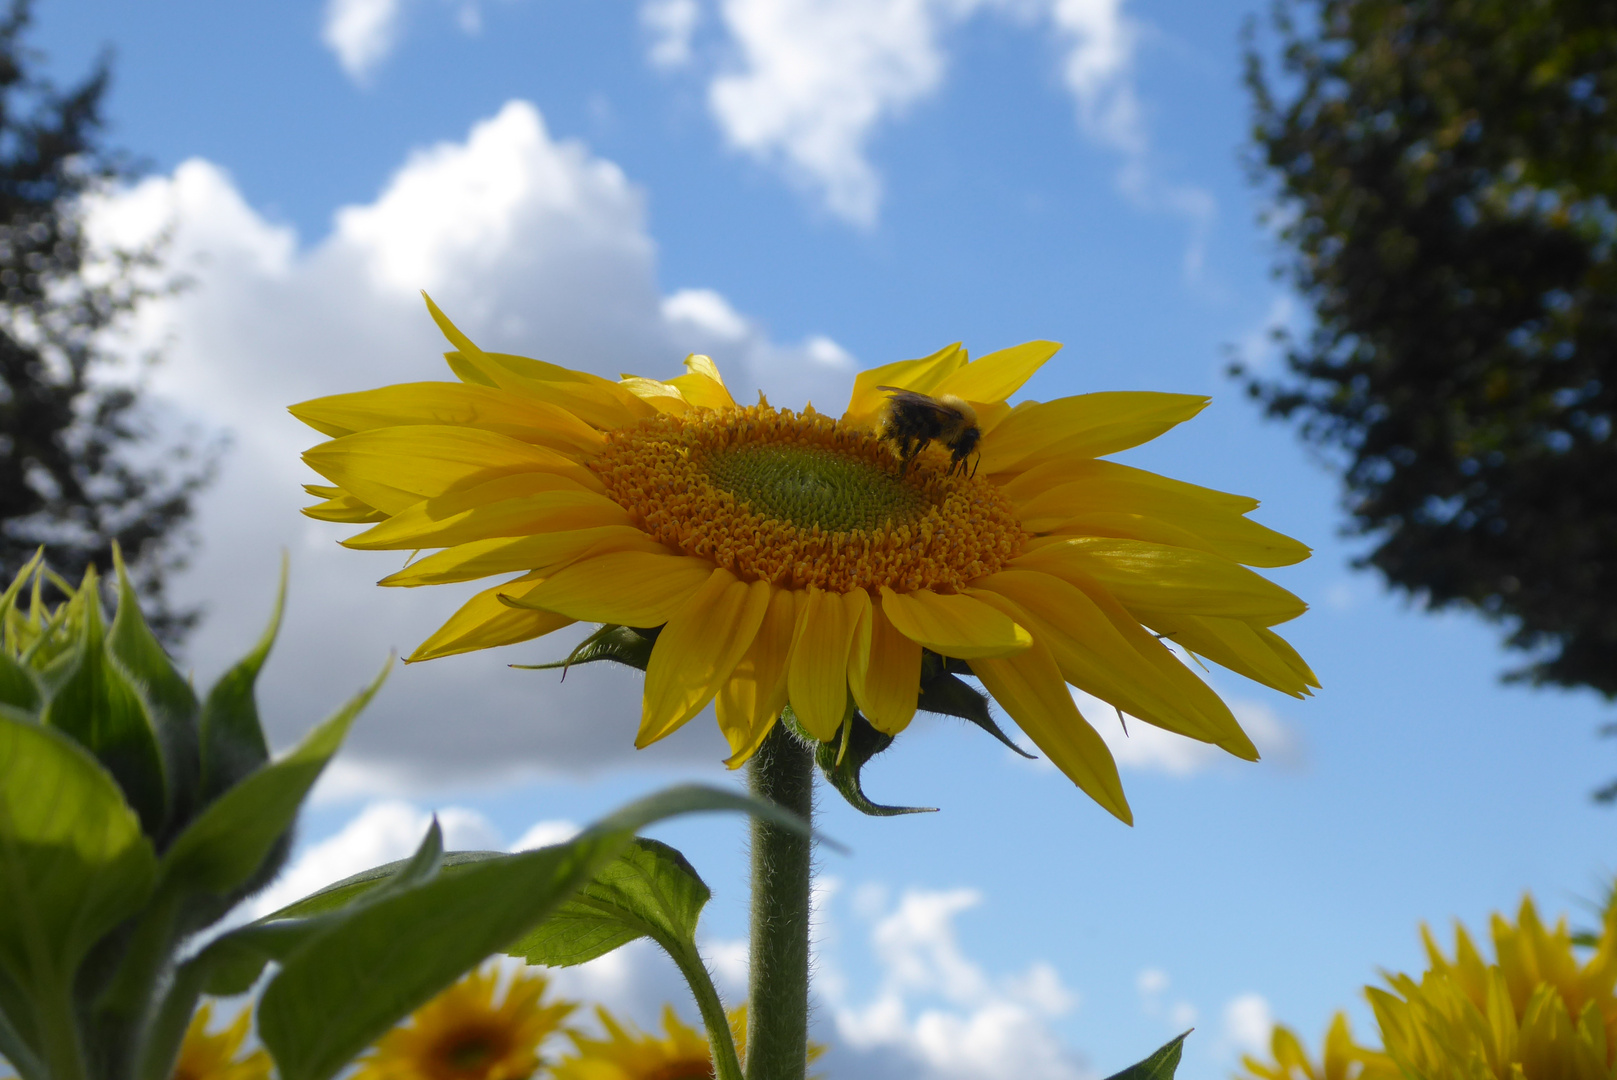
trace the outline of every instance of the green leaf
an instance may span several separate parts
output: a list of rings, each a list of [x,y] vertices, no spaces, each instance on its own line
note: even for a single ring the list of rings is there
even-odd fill
[[[957,677],[955,672],[970,674],[969,668],[961,661],[949,661],[927,651],[924,655],[918,710],[952,716],[968,720],[988,733],[1014,752],[1031,760],[1037,757],[1014,743],[993,719],[988,706],[988,698]]]
[[[93,573],[88,573],[78,599],[83,603],[83,617],[74,649],[52,669],[52,693],[43,715],[43,722],[66,733],[97,757],[118,783],[149,835],[160,833],[168,811],[166,770],[153,719],[140,692],[109,658],[105,645],[106,638]]]
[[[520,854],[492,857],[332,915],[330,924],[284,960],[282,968],[263,995],[257,1012],[260,1036],[273,1055],[282,1080],[327,1080],[377,1037],[485,957],[509,945],[562,904],[629,844],[634,830],[675,814],[742,809],[807,833],[807,824],[780,808],[728,791],[689,784],[642,799],[616,812],[570,842]]]
[[[41,689],[32,671],[4,652],[0,650],[0,705],[9,706],[21,714],[36,718],[42,703]]]
[[[670,945],[693,945],[698,919],[712,892],[680,852],[656,840],[637,838],[557,911],[506,950],[509,955],[522,957],[532,964],[566,967],[592,960],[641,937],[650,937],[671,951]]]
[[[0,965],[25,991],[38,994],[44,986],[68,987],[79,962],[98,939],[142,907],[151,891],[157,865],[152,847],[114,780],[82,747],[60,733],[41,726],[0,716],[0,912]]]
[[[871,758],[888,748],[895,739],[875,729],[856,709],[843,726],[840,740],[815,744],[815,758],[826,778],[852,807],[870,816],[892,816],[926,812],[935,812],[936,808],[890,806],[873,803],[862,791],[861,771]]]
[[[115,544],[113,551],[118,587],[118,607],[107,636],[107,649],[117,660],[125,676],[136,686],[147,708],[165,763],[166,792],[172,821],[184,822],[197,804],[199,771],[198,752],[198,716],[199,704],[188,680],[179,672],[145,621],[119,549]]]
[[[269,752],[257,709],[254,691],[257,677],[276,639],[284,608],[287,580],[287,560],[283,552],[280,582],[274,607],[268,626],[253,649],[218,680],[210,690],[203,706],[200,727],[202,798],[209,801],[269,759]]]
[[[526,670],[546,670],[561,669],[565,673],[569,667],[599,661],[613,661],[642,671],[646,670],[660,628],[641,629],[611,624],[606,624],[579,643],[565,660],[533,665],[510,665],[514,668]]]
[[[354,719],[377,692],[391,667],[390,662],[370,685],[347,702],[337,713],[314,729],[292,752],[246,776],[208,805],[176,839],[164,855],[161,866],[161,887],[224,895],[250,880],[295,820],[304,798],[344,739]]]
[[[1114,1074],[1106,1080],[1172,1080],[1181,1058],[1183,1041],[1195,1029],[1190,1029],[1165,1044],[1145,1059]]]

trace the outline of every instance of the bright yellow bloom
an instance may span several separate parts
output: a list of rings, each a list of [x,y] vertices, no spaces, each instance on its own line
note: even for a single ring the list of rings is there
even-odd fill
[[[195,1013],[186,1033],[172,1075],[173,1080],[271,1080],[271,1061],[265,1050],[255,1050],[244,1057],[238,1057],[251,1023],[251,1009],[243,1009],[227,1029],[217,1034],[209,1034],[207,1030],[211,1017],[211,1003],[204,1003]]]
[[[542,1065],[538,1049],[576,1007],[573,1003],[540,1003],[549,983],[542,974],[520,971],[513,974],[498,1005],[495,1001],[499,970],[493,965],[470,973],[415,1012],[408,1026],[389,1031],[361,1060],[352,1080],[528,1080]]]
[[[1068,682],[1140,719],[1254,760],[1258,754],[1228,708],[1162,639],[1296,697],[1318,684],[1302,658],[1270,628],[1305,611],[1299,599],[1246,568],[1295,564],[1309,549],[1244,517],[1258,503],[1099,459],[1149,440],[1203,409],[1206,397],[1160,393],[1097,393],[1011,407],[1006,401],[1060,346],[1034,341],[970,361],[959,346],[860,373],[843,417],[735,404],[708,357],[688,357],[686,374],[667,382],[627,377],[618,383],[535,360],[481,351],[428,302],[454,350],[445,354],[460,383],[413,383],[301,403],[293,414],[332,438],[304,456],[333,486],[310,486],[324,501],[305,512],[325,520],[372,524],[344,543],[358,549],[438,550],[381,582],[409,587],[520,574],[475,596],[409,658],[420,660],[532,639],[577,621],[663,629],[649,657],[638,746],[663,738],[713,702],[735,766],[749,758],[788,703],[806,731],[832,741],[855,705],[880,732],[897,734],[915,714],[923,649],[964,662],[1026,734],[1083,790],[1124,821],[1132,820],[1109,750],[1076,709]],[[906,470],[876,431],[889,396],[882,386],[962,399],[975,410],[982,437],[972,473],[953,472],[947,448],[933,444]]]
[[[1530,898],[1525,898],[1514,926],[1496,913],[1491,926],[1496,961],[1485,962],[1462,926],[1457,928],[1455,959],[1445,957],[1424,925],[1422,934],[1430,966],[1418,982],[1403,973],[1386,977],[1391,990],[1366,987],[1385,1049],[1377,1051],[1354,1045],[1344,1016],[1338,1013],[1327,1036],[1323,1065],[1313,1065],[1293,1032],[1277,1026],[1272,1039],[1273,1065],[1244,1058],[1249,1075],[1264,1080],[1397,1080],[1611,1080],[1617,1069],[1617,906],[1608,911],[1603,932],[1591,956],[1580,962],[1564,918],[1551,930],[1542,925]]]
[[[608,1034],[604,1040],[593,1039],[575,1032],[568,1032],[576,1051],[559,1061],[551,1070],[552,1080],[707,1080],[715,1075],[708,1040],[704,1034],[682,1023],[671,1006],[665,1006],[663,1014],[664,1037],[628,1030],[603,1008],[597,1007],[597,1016]],[[739,1007],[728,1015],[738,1053],[745,1044],[745,1010]]]

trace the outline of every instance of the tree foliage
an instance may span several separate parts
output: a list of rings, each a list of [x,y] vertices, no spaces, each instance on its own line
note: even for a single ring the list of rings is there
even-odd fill
[[[1466,606],[1510,625],[1508,643],[1532,657],[1518,677],[1617,695],[1617,316],[1617,6],[1606,0],[1319,0],[1276,6],[1280,72],[1269,71],[1249,38],[1246,79],[1255,105],[1254,179],[1276,189],[1273,216],[1287,253],[1281,269],[1312,308],[1313,328],[1303,336],[1284,335],[1288,374],[1268,380],[1237,369],[1271,415],[1297,420],[1304,437],[1345,460],[1346,500],[1357,530],[1376,539],[1364,561],[1431,608]]]
[[[76,85],[60,91],[39,73],[42,61],[22,40],[30,22],[30,0],[13,0],[0,19],[0,577],[16,573],[41,544],[49,543],[54,568],[75,581],[87,564],[109,567],[115,541],[129,560],[159,631],[172,639],[191,619],[162,604],[162,576],[180,563],[192,496],[208,473],[185,446],[160,446],[131,380],[113,383],[99,376],[114,362],[106,336],[152,294],[153,251],[92,254],[84,232],[85,198],[132,171],[126,159],[104,147],[103,105],[110,69],[104,58]]]

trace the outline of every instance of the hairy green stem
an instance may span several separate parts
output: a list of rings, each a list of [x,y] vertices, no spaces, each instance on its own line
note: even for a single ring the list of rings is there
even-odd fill
[[[733,1037],[725,1010],[705,964],[695,947],[680,943],[667,950],[685,978],[695,997],[706,1029],[712,1053],[716,1080],[744,1080]]]
[[[806,1073],[811,852],[811,839],[755,817],[751,825],[752,908],[751,912],[747,1080],[803,1080]],[[768,734],[749,765],[749,787],[753,796],[769,800],[809,821],[812,817],[813,752],[794,737],[782,721]]]
[[[40,994],[36,1007],[44,1060],[51,1080],[85,1080],[88,1074],[79,1035],[76,1013],[70,989],[64,983],[52,978],[47,985],[40,987]]]

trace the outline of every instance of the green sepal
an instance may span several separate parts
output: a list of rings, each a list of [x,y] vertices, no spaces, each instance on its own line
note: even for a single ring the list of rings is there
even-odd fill
[[[948,658],[926,651],[923,655],[918,710],[963,718],[978,726],[1014,752],[1028,759],[1036,759],[1036,755],[1027,752],[1010,739],[994,720],[989,709],[987,696],[962,681],[956,674],[972,674],[966,662]]]
[[[269,759],[269,750],[259,717],[254,692],[256,679],[276,639],[284,610],[287,584],[287,559],[283,552],[280,580],[274,608],[267,626],[254,648],[219,679],[210,690],[202,709],[200,728],[202,800],[208,802]]]
[[[329,1080],[363,1048],[482,959],[512,943],[556,909],[626,847],[637,830],[666,817],[698,811],[741,810],[807,833],[807,823],[771,804],[720,789],[686,785],[644,798],[614,813],[569,842],[519,854],[492,857],[345,910],[283,960],[280,970],[263,994],[257,1012],[260,1038],[274,1057],[281,1080]]]
[[[340,747],[354,720],[378,691],[392,664],[387,664],[371,684],[345,703],[335,714],[312,730],[293,751],[245,776],[206,807],[177,838],[165,854],[161,866],[161,888],[227,896],[257,875],[266,859],[294,823],[301,804],[329,761]]]
[[[882,817],[937,811],[936,807],[908,807],[877,804],[868,799],[862,789],[861,771],[871,758],[887,749],[894,741],[894,737],[878,731],[855,709],[842,726],[839,740],[815,743],[815,759],[826,779],[852,807],[867,815]]]
[[[101,937],[142,908],[151,893],[157,868],[154,850],[118,785],[101,764],[74,740],[48,727],[0,716],[0,912],[0,965],[22,992],[39,997],[71,985],[79,963]]]
[[[1145,1059],[1112,1075],[1106,1080],[1172,1080],[1181,1058],[1183,1042],[1193,1029],[1189,1029],[1162,1046]]]
[[[118,597],[116,612],[106,638],[107,649],[139,691],[147,709],[165,765],[169,825],[173,827],[188,820],[198,802],[198,701],[189,682],[177,669],[146,622],[118,546],[113,547]]]
[[[672,847],[655,840],[637,837],[589,882],[543,922],[505,950],[507,954],[525,959],[528,963],[559,967],[572,966],[592,960],[642,937],[649,937],[671,953],[680,946],[693,947],[698,919],[712,893],[683,855]]]
[[[564,673],[569,667],[598,661],[613,661],[642,671],[646,670],[660,628],[643,629],[611,624],[606,624],[580,642],[564,660],[532,665],[514,664],[510,667],[526,670],[548,670],[561,669]]]
[[[161,834],[169,810],[167,771],[154,720],[141,692],[109,655],[94,569],[88,571],[73,603],[82,604],[77,639],[71,651],[47,668],[46,681],[52,691],[41,721],[65,733],[96,756],[116,780],[149,836]]]

